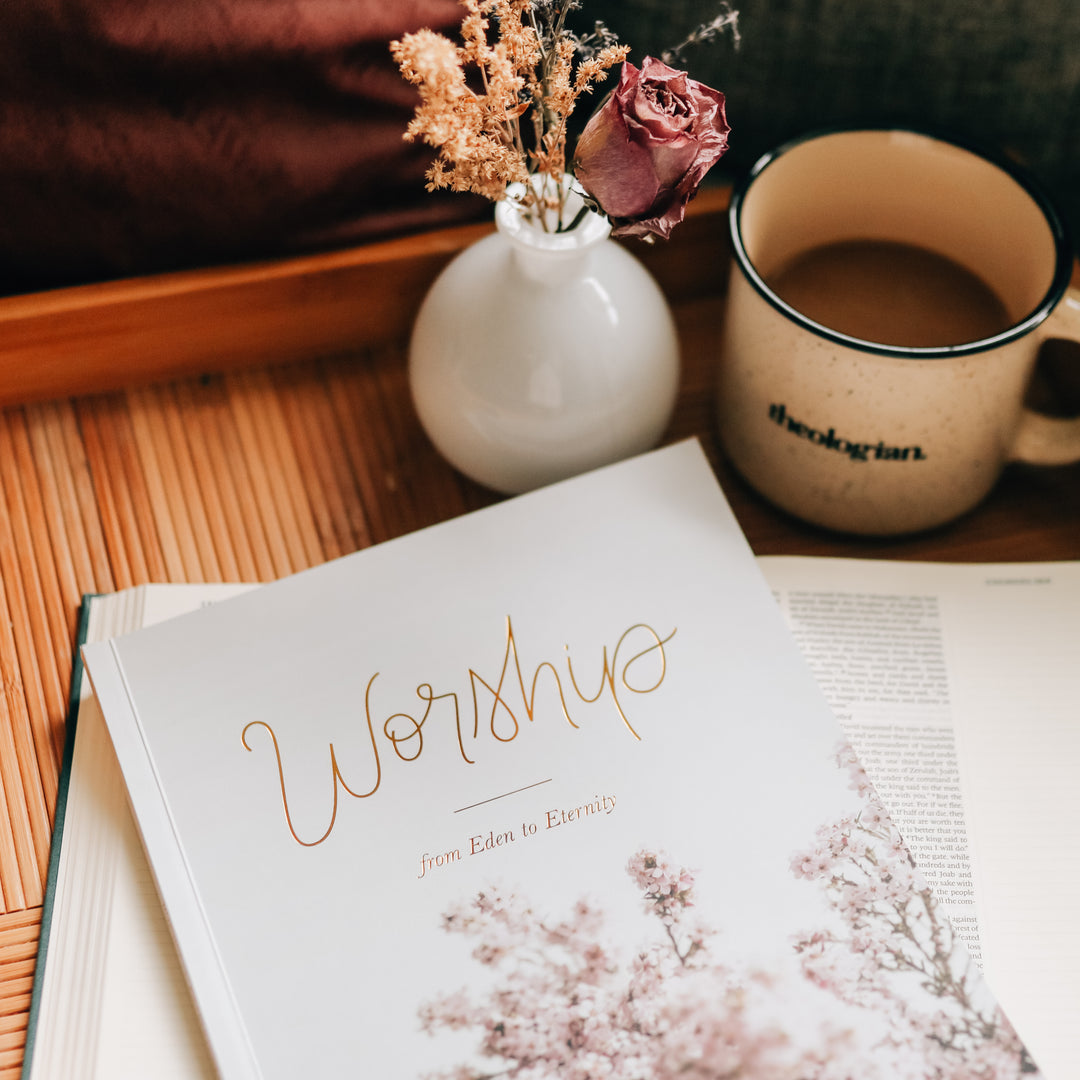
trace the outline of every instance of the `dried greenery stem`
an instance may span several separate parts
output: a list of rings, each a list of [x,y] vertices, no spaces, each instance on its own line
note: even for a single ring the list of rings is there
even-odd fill
[[[730,35],[734,47],[739,48],[740,36],[738,27],[739,13],[725,0],[720,6],[718,13],[711,19],[695,28],[680,44],[661,53],[661,60],[670,65],[677,65],[682,63],[687,50],[695,46],[711,42],[726,34]]]
[[[543,228],[567,229],[564,222],[567,122],[581,96],[606,79],[610,69],[624,61],[630,52],[601,27],[584,40],[566,30],[566,14],[578,6],[578,0],[460,0],[465,10],[460,45],[430,30],[422,30],[393,43],[392,52],[406,79],[418,87],[421,100],[404,137],[425,142],[439,151],[427,174],[428,190],[446,189],[478,193],[494,201],[504,198],[508,184],[523,183],[522,210]],[[528,138],[521,122],[528,113],[531,121]],[[542,183],[529,184],[530,174],[538,174]]]

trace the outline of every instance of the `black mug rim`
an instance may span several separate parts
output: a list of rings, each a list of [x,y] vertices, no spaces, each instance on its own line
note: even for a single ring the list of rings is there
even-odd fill
[[[1063,220],[1048,193],[1029,171],[993,149],[955,135],[930,129],[900,125],[857,125],[816,129],[787,141],[762,155],[733,189],[728,210],[729,235],[735,263],[752,286],[768,303],[787,318],[818,336],[849,348],[879,355],[910,359],[936,359],[969,355],[992,350],[1025,336],[1045,321],[1063,296],[1071,280],[1073,256]],[[1051,232],[1055,248],[1056,263],[1051,283],[1044,296],[1031,312],[1000,333],[974,341],[942,346],[904,346],[873,342],[834,330],[811,319],[787,303],[768,286],[753,264],[742,241],[741,212],[746,196],[757,177],[779,158],[809,142],[830,136],[864,132],[911,134],[953,146],[977,156],[1006,173],[1037,205]]]

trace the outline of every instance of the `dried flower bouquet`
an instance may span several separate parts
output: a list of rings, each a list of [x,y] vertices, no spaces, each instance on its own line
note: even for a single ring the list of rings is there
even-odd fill
[[[566,15],[580,7],[580,0],[460,0],[466,11],[459,44],[426,28],[392,43],[391,50],[405,78],[419,88],[420,102],[404,137],[424,141],[439,151],[428,173],[428,188],[476,192],[494,201],[505,198],[510,184],[523,214],[539,228],[557,232],[573,228],[588,208],[610,218],[615,236],[668,237],[708,170],[726,151],[729,130],[723,95],[670,66],[686,46],[712,38],[724,30],[736,33],[737,15],[728,7],[661,60],[647,56],[640,69],[628,61],[629,50],[600,22],[585,36],[570,31]],[[618,85],[594,112],[568,156],[569,118],[581,101],[621,63]],[[568,193],[576,186],[586,206],[572,217],[565,213]],[[569,170],[575,182],[564,182]]]

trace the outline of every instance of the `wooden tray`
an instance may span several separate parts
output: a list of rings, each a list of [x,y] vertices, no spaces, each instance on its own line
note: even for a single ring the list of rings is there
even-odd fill
[[[82,594],[152,581],[265,581],[484,505],[496,497],[456,475],[434,452],[417,425],[406,390],[404,351],[412,315],[429,282],[453,254],[488,230],[471,226],[331,254],[106,284],[0,300],[0,669],[0,1080],[19,1075],[62,747],[77,608]],[[725,465],[712,438],[712,377],[728,262],[725,191],[708,191],[694,202],[691,216],[667,244],[636,248],[672,300],[683,343],[685,376],[669,439],[700,435],[755,551],[936,559],[1002,560],[1080,558],[1080,468],[1011,472],[979,510],[944,531],[903,541],[868,543],[839,538],[802,526],[757,499]]]

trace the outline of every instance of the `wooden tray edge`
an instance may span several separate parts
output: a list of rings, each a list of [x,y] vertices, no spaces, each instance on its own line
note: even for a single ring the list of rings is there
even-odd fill
[[[405,342],[416,310],[433,278],[457,252],[491,231],[487,224],[450,228],[329,253],[130,279],[0,299],[0,406],[112,390],[128,385],[249,366],[291,363]],[[688,208],[687,220],[666,243],[632,245],[673,301],[721,293],[729,265],[726,222],[728,188],[705,188]]]

